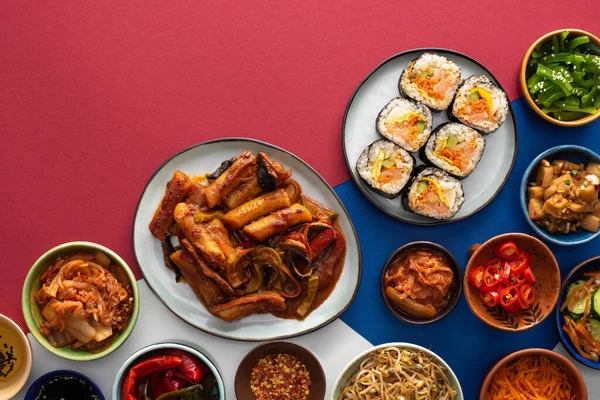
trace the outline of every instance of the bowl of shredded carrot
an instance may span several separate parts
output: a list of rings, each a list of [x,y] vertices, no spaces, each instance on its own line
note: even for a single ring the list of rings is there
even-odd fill
[[[501,360],[490,370],[483,383],[480,393],[480,400],[546,400],[550,399],[557,400],[587,400],[588,398],[586,386],[583,377],[574,364],[562,355],[546,349],[533,348],[518,351],[507,356]]]

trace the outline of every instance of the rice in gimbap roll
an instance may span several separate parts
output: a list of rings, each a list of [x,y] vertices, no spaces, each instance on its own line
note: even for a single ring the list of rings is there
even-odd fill
[[[415,175],[409,186],[406,194],[402,200],[403,206],[414,213],[428,217],[441,220],[446,220],[452,218],[460,209],[464,201],[464,194],[462,185],[459,181],[442,170],[432,167],[428,167],[422,168],[420,167],[415,170]]]
[[[391,100],[386,105],[379,114],[377,119],[376,126],[377,131],[387,139],[395,143],[406,150],[412,152],[418,151],[426,142],[432,130],[432,116],[430,111],[426,106],[419,104],[407,99],[398,97]]]
[[[451,174],[459,178],[463,178],[471,174],[482,158],[485,147],[485,138],[477,131],[465,125],[458,123],[446,123],[441,125],[433,132],[426,145],[424,151],[425,158],[434,165]]]
[[[507,117],[509,109],[507,96],[504,91],[483,75],[473,75],[463,81],[460,85],[454,100],[451,110],[452,116],[462,123],[487,134],[495,131],[500,127]]]
[[[430,53],[424,53],[416,59],[411,62],[403,71],[400,77],[399,84],[400,93],[433,109],[438,110],[447,110],[455,94],[460,81],[461,71],[459,66],[445,57],[438,54]]]
[[[397,196],[406,185],[409,180],[415,164],[415,161],[409,153],[392,142],[382,139],[374,142],[365,148],[359,157],[356,167],[359,174],[369,187],[386,197],[393,198]]]

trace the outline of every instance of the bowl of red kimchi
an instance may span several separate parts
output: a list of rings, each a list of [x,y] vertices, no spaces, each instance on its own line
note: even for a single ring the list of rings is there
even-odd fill
[[[87,361],[104,357],[119,348],[131,334],[137,320],[139,311],[139,295],[136,278],[125,261],[113,251],[103,246],[90,242],[70,242],[54,247],[42,255],[33,265],[26,278],[22,294],[22,308],[26,323],[31,333],[42,346],[52,353],[63,358],[76,361]]]

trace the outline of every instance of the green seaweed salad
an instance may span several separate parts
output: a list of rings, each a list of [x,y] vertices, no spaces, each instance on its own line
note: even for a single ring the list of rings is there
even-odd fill
[[[590,114],[596,114],[600,108],[600,47],[586,35],[579,35],[564,31],[538,45],[531,54],[526,71],[528,89],[531,96],[540,109],[546,114],[557,120],[564,121],[576,120]]]

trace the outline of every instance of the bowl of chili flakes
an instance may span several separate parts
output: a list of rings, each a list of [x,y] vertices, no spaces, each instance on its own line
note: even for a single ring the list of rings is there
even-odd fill
[[[259,346],[250,351],[241,362],[237,370],[234,384],[237,400],[277,400],[284,399],[307,400],[324,400],[326,388],[326,378],[320,362],[308,349],[290,342],[270,342]]]

